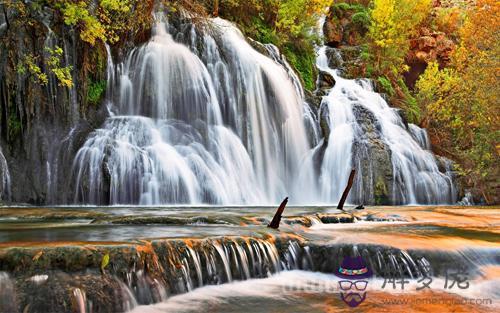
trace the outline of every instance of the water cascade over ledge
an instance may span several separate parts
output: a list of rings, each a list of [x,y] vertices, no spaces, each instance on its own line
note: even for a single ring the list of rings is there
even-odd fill
[[[125,61],[114,68],[117,88],[110,109],[117,114],[109,118],[102,127],[94,132],[77,154],[74,164],[77,183],[75,201],[87,203],[134,203],[147,204],[170,203],[268,203],[304,186],[310,186],[310,192],[303,193],[306,198],[314,192],[312,175],[302,175],[299,183],[298,172],[313,173],[312,169],[304,168],[302,160],[310,149],[303,121],[303,101],[285,70],[275,62],[254,50],[232,24],[220,19],[214,19],[211,24],[215,32],[213,36],[207,33],[199,34],[191,23],[185,31],[177,31],[177,37],[189,40],[185,45],[178,42],[166,30],[170,27],[159,17],[153,36],[148,43],[131,51]],[[204,51],[198,51],[197,46],[202,46]]]
[[[0,148],[0,200],[5,199],[9,199],[10,194],[10,190],[11,180],[7,162]]]
[[[324,152],[320,178],[321,198],[329,202],[338,202],[340,193],[352,167],[356,168],[357,176],[351,200],[356,203],[367,203],[388,202],[395,204],[413,204],[418,203],[435,204],[456,202],[456,194],[452,174],[448,160],[439,160],[432,154],[426,131],[413,124],[406,125],[397,109],[391,108],[380,94],[376,93],[370,81],[365,79],[352,80],[341,78],[338,70],[330,68],[327,50],[331,57],[338,58],[337,63],[342,63],[342,57],[336,49],[323,47],[318,50],[317,67],[333,77],[335,84],[323,99],[320,109],[327,112],[327,120],[330,130],[329,141]],[[439,169],[439,162],[444,163],[444,169]],[[390,199],[379,199],[386,196]]]
[[[115,65],[108,56],[108,107],[111,114],[102,127],[91,133],[76,155],[73,165],[75,188],[73,202],[93,204],[168,204],[180,203],[243,204],[267,204],[276,202],[287,196],[292,196],[292,203],[336,203],[339,198],[352,166],[359,170],[350,202],[377,203],[383,190],[382,203],[450,203],[455,201],[451,174],[440,172],[435,158],[429,150],[426,133],[413,124],[406,130],[401,119],[372,88],[367,81],[345,81],[327,66],[324,53],[318,57],[318,67],[334,76],[337,83],[323,100],[320,110],[328,110],[330,133],[328,144],[321,137],[318,116],[322,115],[306,103],[300,81],[276,48],[271,45],[261,45],[264,55],[252,47],[234,25],[220,18],[210,19],[206,28],[187,23],[174,26],[166,22],[163,15],[157,14],[152,37],[147,43],[132,50],[121,63]],[[393,164],[385,168],[371,159],[381,159]],[[323,155],[319,164],[314,160],[321,147]],[[379,146],[378,154],[374,152],[373,146]]]

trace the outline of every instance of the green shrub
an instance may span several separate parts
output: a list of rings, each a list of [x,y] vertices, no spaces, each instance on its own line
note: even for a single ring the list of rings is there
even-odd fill
[[[341,13],[347,11],[351,9],[351,5],[347,3],[343,2],[339,3],[337,3],[332,6],[331,9],[334,13],[336,16],[343,14]]]
[[[365,10],[361,11],[360,11],[352,15],[351,19],[354,24],[358,27],[364,29],[368,30],[370,23],[370,18],[369,13]]]
[[[392,86],[391,82],[387,77],[383,76],[379,76],[377,79],[378,86],[379,86],[381,90],[380,91],[392,97],[394,94],[394,90]]]
[[[255,35],[254,39],[262,43],[271,43],[277,45],[279,40],[277,36],[271,27],[264,22],[263,20],[258,17],[253,17],[252,20],[253,21],[252,25],[253,29],[253,33],[255,33]]]
[[[408,121],[415,124],[419,124],[422,114],[420,106],[417,100],[412,94],[406,85],[404,81],[400,78],[397,82],[398,88],[401,90],[403,95],[402,100],[402,107],[405,112]]]
[[[308,90],[314,90],[316,86],[316,80],[315,59],[315,54],[313,48],[301,50],[297,50],[293,45],[289,44],[283,48],[283,53],[292,67],[297,71],[299,75],[303,80],[304,88]]]
[[[106,80],[98,80],[100,81],[91,82],[89,81],[87,93],[87,99],[90,104],[97,105],[101,99],[106,89]]]

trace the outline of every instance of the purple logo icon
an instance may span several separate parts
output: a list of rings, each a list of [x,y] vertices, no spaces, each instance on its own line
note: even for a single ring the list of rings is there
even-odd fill
[[[368,283],[368,280],[373,274],[370,268],[369,269],[360,255],[356,257],[345,257],[342,262],[335,275],[341,278],[339,285],[341,293],[341,298],[345,303],[351,307],[356,307],[362,303],[366,298],[367,291],[365,291]]]

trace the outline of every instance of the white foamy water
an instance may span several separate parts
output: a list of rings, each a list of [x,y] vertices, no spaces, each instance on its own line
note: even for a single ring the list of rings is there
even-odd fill
[[[147,204],[170,203],[212,203],[219,204],[270,203],[291,193],[297,194],[297,200],[314,200],[313,170],[302,162],[310,148],[303,121],[303,101],[299,90],[284,68],[271,59],[255,51],[231,23],[215,18],[212,23],[223,35],[213,36],[206,34],[198,37],[194,30],[188,32],[194,45],[202,41],[204,50],[198,55],[187,46],[175,41],[167,31],[168,25],[159,17],[153,36],[147,44],[132,51],[123,64],[117,65],[108,77],[116,77],[117,91],[112,97],[111,109],[115,115],[107,120],[101,129],[96,130],[77,154],[74,164],[76,185],[75,201],[87,203],[132,203]]]
[[[9,199],[10,195],[11,179],[7,162],[0,148],[0,199]]]
[[[254,312],[262,312],[272,310],[283,310],[296,312],[306,310],[310,312],[324,312],[325,307],[317,306],[327,299],[329,309],[333,306],[341,312],[343,308],[348,312],[352,309],[340,300],[338,279],[335,275],[295,270],[282,272],[265,279],[255,279],[199,288],[185,294],[172,296],[162,303],[146,306],[139,306],[130,312],[137,313],[198,312],[202,310],[214,310],[220,312],[233,312],[237,311]],[[438,293],[450,293],[458,299],[462,298],[493,299],[492,308],[499,305],[494,303],[497,298],[492,288],[495,281],[483,282],[473,282],[468,289],[460,289],[448,290],[444,289],[445,279],[434,278],[430,286],[433,293],[415,290],[423,285],[415,279],[410,279],[403,290],[399,283],[394,290],[391,283],[384,285],[384,279],[368,279],[366,304],[362,304],[359,308],[362,312],[364,308],[371,309],[374,302],[380,305],[382,293],[387,292],[387,296],[393,297],[397,295],[401,297],[420,299],[432,299],[433,296],[438,297]],[[371,298],[370,294],[377,291],[377,296]]]

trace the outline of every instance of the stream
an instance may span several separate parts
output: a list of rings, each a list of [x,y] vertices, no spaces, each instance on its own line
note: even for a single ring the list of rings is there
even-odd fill
[[[466,309],[473,312],[497,312],[500,294],[496,287],[500,281],[500,208],[437,206],[374,207],[358,210],[349,207],[345,213],[330,207],[287,207],[279,231],[267,228],[275,207],[188,206],[114,207],[30,207],[0,208],[0,288],[2,297],[12,297],[13,302],[0,302],[0,311],[19,310],[29,305],[32,312],[59,311],[62,303],[45,302],[46,298],[59,294],[67,305],[76,306],[75,312],[100,312],[110,308],[114,311],[151,312],[198,312],[202,310],[225,312],[243,311],[250,312],[278,312],[286,310],[296,312],[346,312],[351,309],[339,298],[338,278],[334,273],[345,256],[362,256],[375,274],[368,281],[367,296],[360,308],[362,312],[379,312],[380,306],[398,310],[406,308],[416,311],[450,311]],[[451,273],[462,273],[466,280],[449,288]],[[427,289],[419,290],[423,277],[431,277],[432,283]],[[109,254],[109,264],[102,274],[102,257]],[[390,283],[392,273],[397,273],[396,283]],[[407,280],[403,290],[397,279]],[[112,300],[103,294],[118,295]]]

